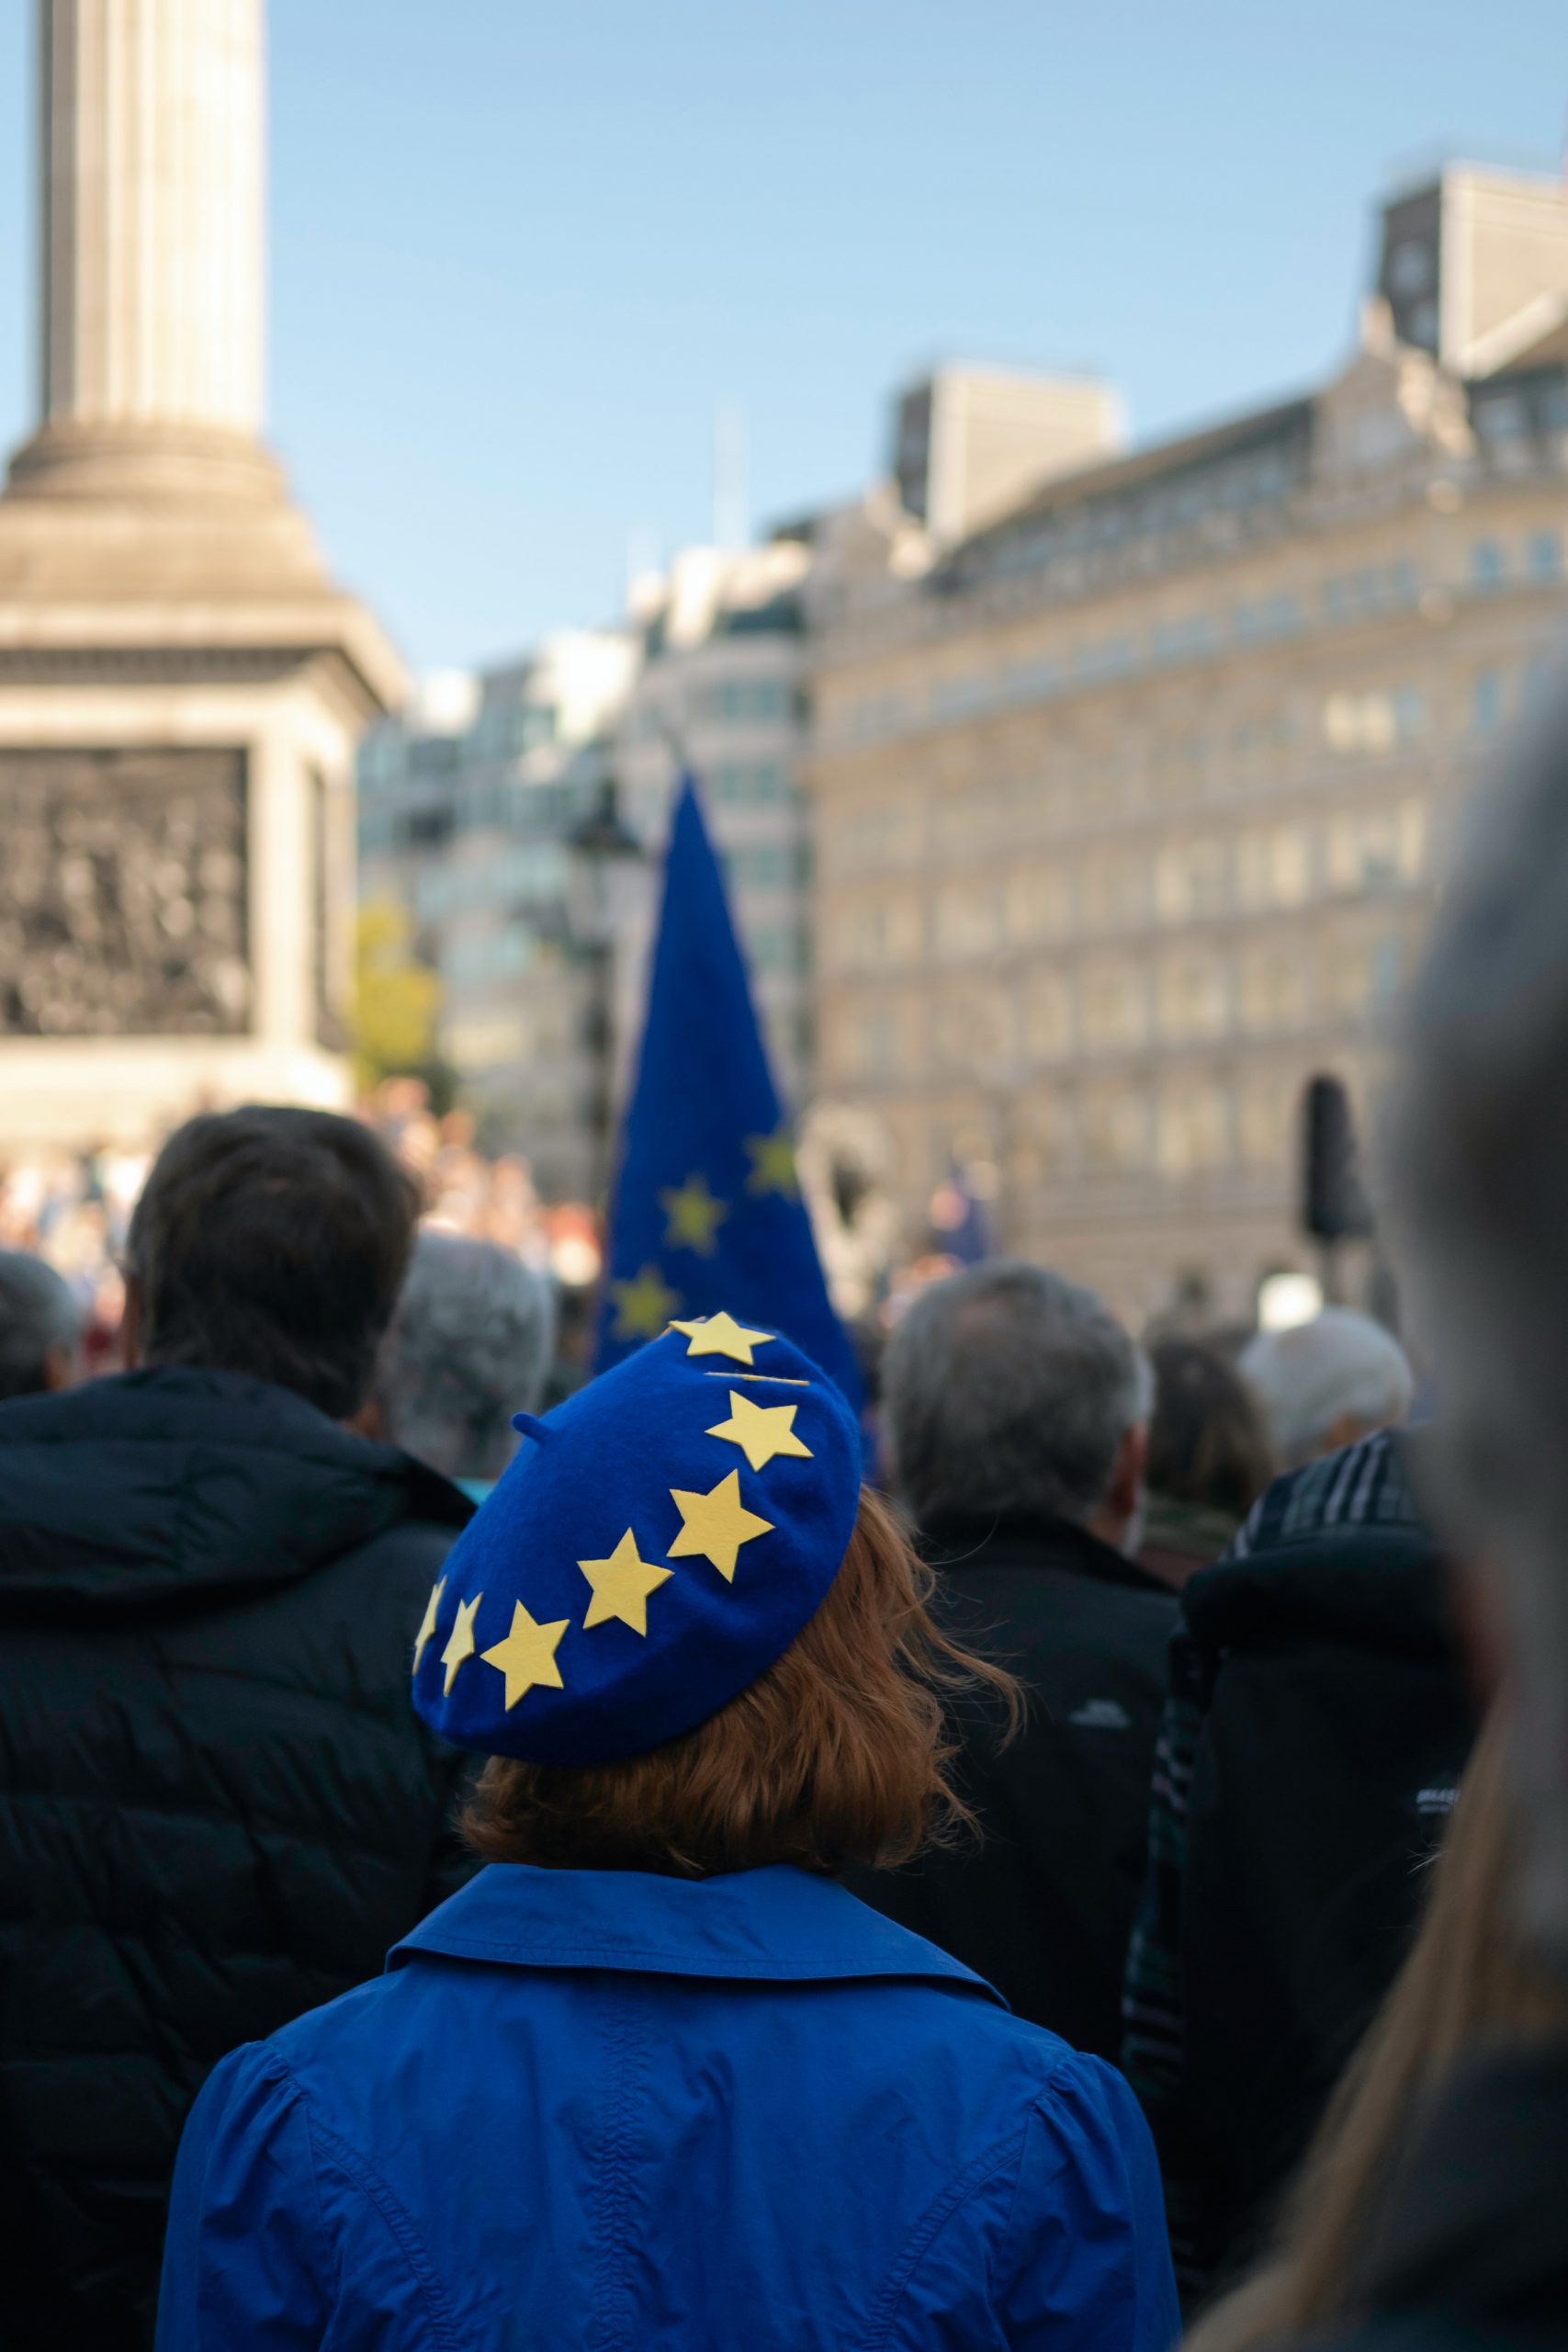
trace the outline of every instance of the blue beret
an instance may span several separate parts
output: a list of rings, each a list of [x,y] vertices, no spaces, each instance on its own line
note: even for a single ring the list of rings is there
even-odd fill
[[[546,1764],[581,1767],[640,1754],[706,1720],[768,1670],[815,1612],[838,1571],[855,1525],[860,1488],[860,1437],[853,1413],[834,1384],[788,1340],[718,1316],[672,1327],[540,1420],[519,1415],[515,1424],[532,1437],[453,1547],[431,1595],[414,1652],[414,1704],[426,1724],[455,1746]]]

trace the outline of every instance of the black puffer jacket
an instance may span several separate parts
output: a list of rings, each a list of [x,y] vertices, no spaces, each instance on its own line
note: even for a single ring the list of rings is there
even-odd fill
[[[945,1519],[927,1530],[921,1546],[937,1568],[937,1609],[950,1633],[1015,1670],[1029,1694],[1028,1719],[1019,1738],[1003,1746],[1001,1721],[983,1700],[955,1711],[956,1780],[980,1821],[983,1838],[929,1852],[904,1869],[855,1873],[851,1883],[864,1899],[959,1958],[995,1985],[1017,2013],[1090,2053],[1114,2059],[1118,2052],[1122,1973],[1145,1866],[1150,1776],[1176,1601],[1170,1589],[1079,1525],[1045,1516],[989,1525]]]
[[[154,1369],[0,1408],[0,2205],[11,2250],[0,2299],[0,2344],[8,2352],[116,2352],[150,2342],[168,2177],[186,2108],[220,2056],[364,1979],[463,1870],[449,1827],[457,1763],[424,1735],[408,1704],[410,1647],[434,1573],[471,1507],[444,1480],[393,1449],[352,1436],[289,1392],[233,1374]]]

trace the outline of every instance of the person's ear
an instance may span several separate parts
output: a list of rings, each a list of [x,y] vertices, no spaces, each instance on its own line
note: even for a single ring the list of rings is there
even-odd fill
[[[46,1351],[41,1367],[43,1387],[46,1392],[58,1392],[74,1385],[81,1377],[81,1351],[65,1343],[57,1342]]]
[[[141,1295],[135,1278],[128,1274],[125,1279],[123,1306],[119,1332],[120,1360],[125,1370],[136,1369],[141,1361],[141,1339],[143,1320]]]
[[[1147,1425],[1140,1421],[1128,1428],[1119,1445],[1104,1508],[1109,1516],[1129,1523],[1143,1507],[1148,1442]]]
[[[386,1430],[383,1416],[378,1400],[373,1396],[367,1399],[355,1412],[345,1419],[344,1425],[349,1431],[378,1441],[386,1440]]]

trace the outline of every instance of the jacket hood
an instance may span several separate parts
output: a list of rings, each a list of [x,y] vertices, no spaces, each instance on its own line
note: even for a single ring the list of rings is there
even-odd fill
[[[244,1375],[189,1369],[151,1368],[96,1381],[63,1394],[15,1401],[0,1408],[0,1619],[67,1614],[85,1602],[118,1611],[166,1605],[171,1600],[292,1582],[410,1520],[460,1528],[473,1507],[446,1478],[395,1448],[355,1436],[288,1391]]]

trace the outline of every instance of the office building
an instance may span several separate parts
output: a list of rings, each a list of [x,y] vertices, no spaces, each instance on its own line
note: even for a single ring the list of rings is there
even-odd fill
[[[817,582],[812,667],[818,1086],[826,1099],[874,1114],[887,1130],[908,1244],[919,1246],[932,1190],[957,1160],[992,1172],[1004,1241],[1095,1283],[1135,1318],[1175,1309],[1244,1317],[1269,1273],[1311,1262],[1296,1224],[1297,1105],[1311,1075],[1341,1076],[1365,1117],[1376,1095],[1387,1016],[1416,956],[1453,813],[1549,659],[1568,615],[1568,192],[1559,184],[1457,167],[1384,208],[1374,287],[1348,363],[1302,397],[1134,452],[1073,465],[956,543],[870,503]]]

